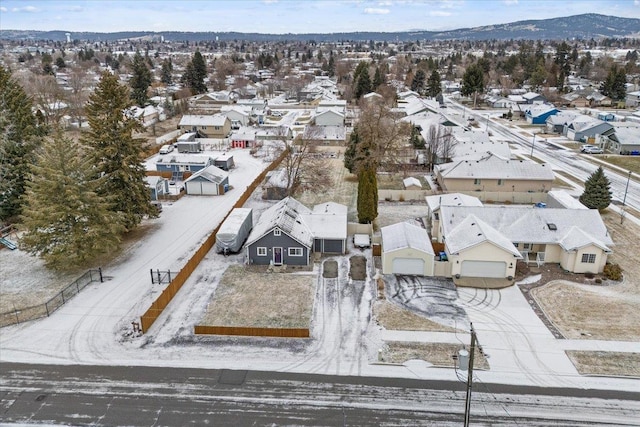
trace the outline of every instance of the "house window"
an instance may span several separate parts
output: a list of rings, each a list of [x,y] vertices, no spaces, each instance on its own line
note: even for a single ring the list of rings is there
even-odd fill
[[[207,129],[207,126],[202,126],[202,129],[205,130]]]
[[[281,230],[277,228],[275,229],[274,230],[274,236],[281,236]]]
[[[519,248],[519,243],[514,243],[515,248]]]
[[[582,255],[582,263],[588,263],[592,264],[595,263],[596,258],[596,254],[591,254],[585,253],[583,254]]]
[[[292,247],[288,248],[288,255],[294,257],[299,257],[303,256],[303,249],[300,247]]]
[[[533,245],[529,243],[524,243],[523,245],[523,249],[525,250],[529,250],[533,248],[532,247]]]
[[[474,179],[474,185],[479,185],[481,184],[481,180],[479,179]]]
[[[267,248],[265,247],[257,247],[257,256],[267,256]]]
[[[502,186],[504,183],[505,182],[501,179],[498,179],[497,184],[498,186]]]

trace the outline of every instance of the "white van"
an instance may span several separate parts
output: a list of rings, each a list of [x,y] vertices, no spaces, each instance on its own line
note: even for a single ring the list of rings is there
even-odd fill
[[[174,148],[173,145],[163,145],[160,149],[159,154],[168,154],[173,151]]]

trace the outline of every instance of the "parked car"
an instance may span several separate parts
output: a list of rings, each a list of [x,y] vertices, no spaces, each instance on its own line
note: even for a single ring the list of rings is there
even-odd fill
[[[168,154],[174,150],[174,146],[172,145],[163,145],[160,149],[159,154]]]
[[[583,152],[587,154],[603,154],[603,149],[598,147],[592,147],[585,149]]]
[[[593,148],[597,148],[597,146],[588,144],[584,144],[583,146],[582,144],[580,151],[583,152],[584,152],[589,149]]]

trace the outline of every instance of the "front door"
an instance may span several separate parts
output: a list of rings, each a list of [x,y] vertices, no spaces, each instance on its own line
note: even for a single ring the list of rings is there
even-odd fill
[[[273,261],[274,265],[282,265],[282,247],[274,247],[273,250]]]

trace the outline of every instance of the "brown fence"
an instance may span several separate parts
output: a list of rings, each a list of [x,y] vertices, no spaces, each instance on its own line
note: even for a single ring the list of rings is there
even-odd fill
[[[207,326],[197,325],[193,328],[196,335],[222,335],[245,336],[277,337],[290,338],[310,338],[310,333],[308,328],[271,328],[249,327]]]
[[[152,325],[177,293],[215,243],[215,238],[220,225],[217,226],[201,246],[165,289],[152,304],[146,312],[141,316],[140,325],[143,332],[147,332]],[[286,155],[284,151],[280,156],[265,169],[247,188],[238,201],[234,204],[234,208],[238,207],[242,207],[265,177],[268,172],[278,167]],[[222,224],[230,212],[221,221]]]
[[[73,297],[88,285],[94,282],[103,282],[102,270],[100,268],[96,270],[89,270],[53,297],[44,303],[38,305],[16,309],[10,312],[0,313],[0,327],[16,324],[49,316]]]

